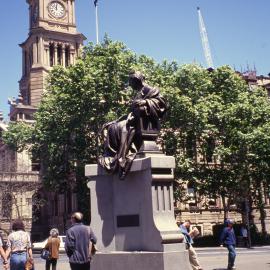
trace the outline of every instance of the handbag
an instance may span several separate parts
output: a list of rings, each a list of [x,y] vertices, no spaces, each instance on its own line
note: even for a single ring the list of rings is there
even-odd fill
[[[94,255],[95,255],[98,250],[96,246],[93,242],[90,241],[89,246],[89,253],[90,259],[92,259]]]
[[[97,251],[97,248],[95,244],[93,243],[92,242],[91,249],[91,256],[95,255]]]
[[[26,255],[25,270],[34,270],[34,261],[32,257],[31,259],[28,255],[28,252],[27,251]]]
[[[50,251],[46,249],[42,249],[40,257],[45,260],[49,260],[50,256]]]
[[[28,258],[25,264],[25,270],[34,270],[34,266],[33,259]]]

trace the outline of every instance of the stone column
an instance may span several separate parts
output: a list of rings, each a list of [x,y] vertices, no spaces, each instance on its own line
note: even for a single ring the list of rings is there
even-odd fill
[[[72,66],[75,62],[74,55],[74,51],[73,49],[70,53],[70,63]]]
[[[38,46],[38,63],[40,64],[44,64],[43,59],[44,59],[43,54],[44,56],[44,51],[43,38],[41,37],[39,37]]]
[[[72,8],[72,24],[75,25],[75,5],[73,0],[71,0]]]
[[[44,1],[39,1],[39,18],[43,18],[44,20]]]
[[[38,59],[37,58],[37,42],[34,42],[32,47],[33,51],[33,63],[34,65],[37,64]]]

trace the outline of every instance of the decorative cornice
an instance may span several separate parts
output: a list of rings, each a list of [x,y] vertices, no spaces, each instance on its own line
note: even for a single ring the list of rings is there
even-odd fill
[[[64,37],[74,37],[82,40],[86,40],[87,39],[83,34],[78,32],[79,33],[74,33],[62,32],[46,29],[42,27],[37,28],[33,29],[32,29],[28,37],[25,41],[18,45],[23,48],[28,42],[32,37],[32,36],[37,35],[45,36],[48,34],[56,35]]]

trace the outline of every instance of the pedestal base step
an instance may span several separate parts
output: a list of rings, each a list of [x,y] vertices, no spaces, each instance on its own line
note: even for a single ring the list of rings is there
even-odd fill
[[[106,270],[110,269],[117,270],[191,270],[190,264],[189,264],[187,251],[179,251],[175,252],[119,252],[101,253],[97,253],[94,257],[91,263],[91,270]]]

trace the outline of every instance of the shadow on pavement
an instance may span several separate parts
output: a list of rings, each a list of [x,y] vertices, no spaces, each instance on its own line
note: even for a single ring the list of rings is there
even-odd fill
[[[212,270],[227,270],[227,268],[215,268]]]

